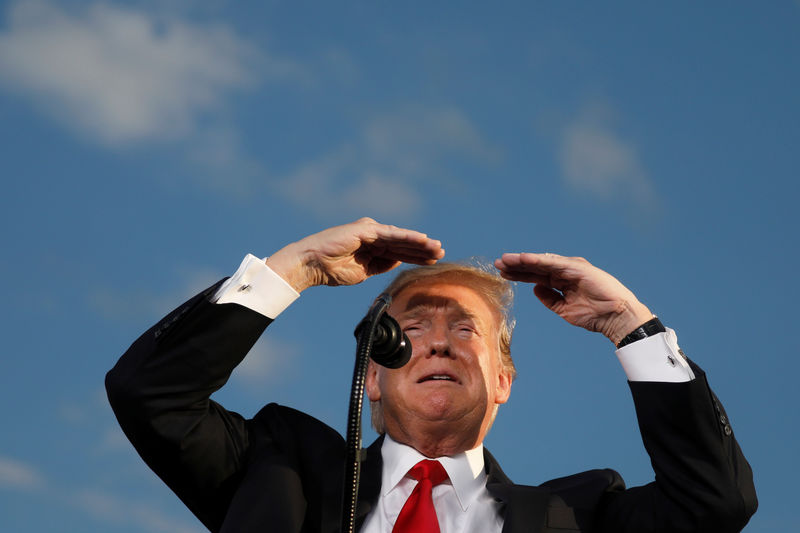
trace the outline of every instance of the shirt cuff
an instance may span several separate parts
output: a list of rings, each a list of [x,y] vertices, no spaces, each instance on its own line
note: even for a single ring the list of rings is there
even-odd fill
[[[677,336],[672,329],[666,327],[666,332],[660,333],[632,343],[616,350],[616,354],[630,382],[640,381],[661,382],[685,382],[693,380],[695,376],[685,356],[677,344]]]
[[[211,301],[215,303],[236,303],[259,313],[269,318],[274,319],[299,297],[299,293],[292,288],[287,282],[267,266],[264,259],[260,259],[251,254],[247,254],[234,275],[224,282],[215,294]]]

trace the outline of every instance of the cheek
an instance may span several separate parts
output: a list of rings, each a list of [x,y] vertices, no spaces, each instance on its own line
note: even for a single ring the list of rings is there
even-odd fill
[[[381,366],[376,373],[375,387],[381,397],[392,396],[393,392],[401,388],[404,382],[405,374],[403,371],[405,367],[398,369],[388,369]]]
[[[477,364],[480,368],[481,373],[486,382],[487,388],[492,387],[497,380],[500,370],[499,352],[496,352],[489,350],[484,346],[477,356]]]

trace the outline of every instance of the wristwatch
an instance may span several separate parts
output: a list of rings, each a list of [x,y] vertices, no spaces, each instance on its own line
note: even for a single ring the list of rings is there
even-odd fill
[[[657,317],[654,317],[646,322],[622,339],[617,345],[618,349],[634,342],[662,332],[666,332],[666,329]]]

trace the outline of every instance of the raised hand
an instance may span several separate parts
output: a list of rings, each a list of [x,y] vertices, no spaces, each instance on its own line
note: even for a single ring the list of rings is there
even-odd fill
[[[505,253],[494,264],[504,278],[515,281],[534,283],[534,292],[543,304],[570,323],[588,330],[602,333],[616,345],[622,338],[653,317],[648,308],[637,299],[633,293],[614,277],[580,257],[566,257],[550,253]]]
[[[268,258],[267,265],[286,280],[299,292],[311,286],[322,285],[351,285],[359,283],[370,276],[386,272],[396,267],[402,262],[421,265],[432,264],[444,256],[440,241],[431,239],[421,232],[381,224],[370,218],[362,218],[354,222],[327,229],[286,246]]]

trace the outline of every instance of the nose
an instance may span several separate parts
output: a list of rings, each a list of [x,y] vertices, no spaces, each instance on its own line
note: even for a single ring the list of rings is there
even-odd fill
[[[427,355],[430,357],[450,357],[452,348],[449,338],[449,333],[446,327],[445,327],[439,325],[432,328],[429,332],[427,343]]]

